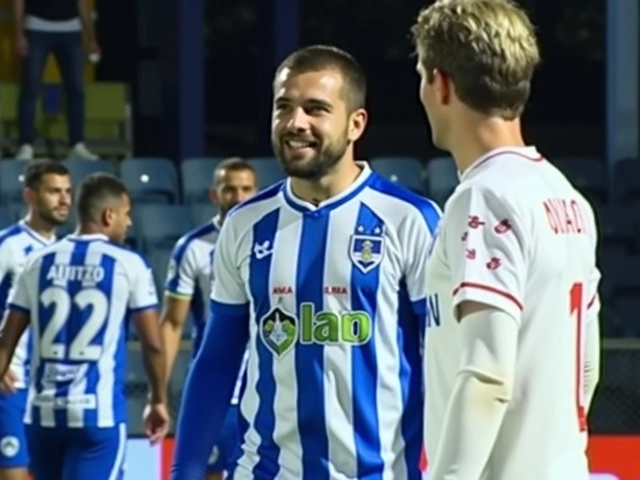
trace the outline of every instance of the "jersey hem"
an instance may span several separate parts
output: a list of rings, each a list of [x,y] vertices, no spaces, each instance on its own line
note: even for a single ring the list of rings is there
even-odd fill
[[[219,302],[215,300],[210,300],[210,311],[215,314],[238,317],[239,316],[247,316],[249,309],[249,303],[237,304],[230,304]]]
[[[178,299],[183,300],[192,300],[193,294],[187,294],[174,291],[173,291],[169,289],[165,289],[164,291],[164,295],[167,296]]]
[[[519,321],[524,306],[516,296],[508,292],[493,286],[472,282],[461,282],[453,291],[453,301],[452,303],[454,318],[457,318],[456,311],[458,305],[464,301],[473,301],[486,304],[493,307],[501,309]]]
[[[22,306],[18,305],[14,303],[9,303],[8,305],[8,309],[13,310],[15,310],[28,315],[30,314],[30,310],[29,309]]]
[[[154,309],[158,309],[158,303],[153,303],[155,304],[150,304],[145,306],[133,308],[130,308],[129,311],[131,313],[138,313],[142,311]]]

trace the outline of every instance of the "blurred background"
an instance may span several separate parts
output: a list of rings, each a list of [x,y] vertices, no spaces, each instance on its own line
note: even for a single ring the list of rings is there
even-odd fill
[[[264,187],[282,177],[270,147],[271,80],[276,65],[297,47],[318,43],[333,44],[349,51],[361,62],[369,77],[370,127],[356,150],[379,172],[443,203],[458,182],[452,161],[430,144],[430,133],[418,99],[418,82],[408,30],[425,0],[189,0],[90,0],[102,59],[97,63],[85,62],[86,146],[102,160],[66,159],[68,152],[64,94],[53,57],[47,62],[36,117],[36,155],[57,158],[68,163],[77,181],[92,170],[111,170],[123,176],[135,195],[137,223],[129,244],[146,252],[152,259],[160,288],[170,247],[179,236],[215,213],[206,196],[211,172],[221,158],[238,155],[252,158]],[[640,203],[638,29],[640,10],[636,0],[520,0],[538,27],[543,56],[524,121],[527,140],[563,169],[594,205],[600,223],[604,346],[603,375],[591,417],[593,467],[621,480],[640,478],[640,431]],[[25,163],[11,159],[17,149],[17,104],[20,67],[15,51],[10,0],[0,0],[0,175],[0,199],[4,207],[0,223],[14,221],[20,214],[20,175]],[[144,400],[144,380],[133,337],[129,388],[132,437],[141,433],[138,412]],[[189,357],[187,336],[181,366],[171,387],[177,403]]]

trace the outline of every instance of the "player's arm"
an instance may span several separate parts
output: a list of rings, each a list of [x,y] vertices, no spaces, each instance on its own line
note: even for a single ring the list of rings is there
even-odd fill
[[[161,321],[161,330],[167,361],[167,375],[170,377],[178,353],[184,327],[188,315],[192,297],[194,293],[196,273],[193,255],[193,250],[183,243],[185,241],[179,241],[174,247],[167,271]]]
[[[590,280],[589,291],[590,299],[587,305],[587,310],[585,340],[585,351],[583,372],[584,386],[584,398],[586,411],[585,414],[589,412],[596,389],[600,379],[601,361],[601,351],[600,321],[599,317],[600,309],[600,304],[598,292],[598,287],[601,276],[599,270],[594,266],[593,272]]]
[[[454,317],[459,321],[463,348],[460,367],[444,420],[443,435],[431,474],[432,480],[441,480],[449,478],[470,479],[480,478],[492,451],[512,393],[519,327],[522,307],[521,299],[526,271],[523,244],[526,236],[516,215],[506,207],[507,202],[491,192],[479,189],[467,189],[457,193],[450,202],[443,223],[447,258],[456,284],[453,294]]]
[[[9,295],[7,309],[3,318],[0,336],[0,376],[4,376],[7,372],[9,368],[10,362],[16,347],[22,335],[28,326],[30,321],[30,314],[31,306],[26,278],[28,274],[26,269],[19,273],[14,283],[14,287]]]
[[[167,403],[167,381],[165,352],[160,332],[158,310],[158,298],[151,270],[141,258],[140,264],[134,271],[135,278],[132,283],[128,307],[139,336],[144,367],[149,380],[150,396],[149,401],[153,404]]]
[[[210,315],[205,328],[203,342],[190,369],[185,385],[176,432],[176,443],[171,475],[171,480],[201,480],[205,472],[208,457],[216,441],[230,403],[239,370],[249,337],[249,303],[236,258],[239,245],[234,231],[233,216],[223,226],[217,244],[213,264],[215,281],[212,289]]]
[[[442,214],[438,205],[426,200],[419,208],[420,212],[413,222],[407,222],[406,239],[403,243],[406,249],[405,256],[405,269],[404,274],[413,312],[418,318],[423,328],[425,327],[428,313],[427,304],[427,299],[429,287],[426,280],[426,267],[431,244]]]

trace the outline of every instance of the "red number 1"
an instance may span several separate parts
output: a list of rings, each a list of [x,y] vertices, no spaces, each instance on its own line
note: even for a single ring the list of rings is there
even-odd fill
[[[572,285],[570,292],[570,315],[575,318],[577,329],[576,360],[576,408],[578,417],[580,432],[587,431],[587,422],[585,408],[583,398],[584,393],[583,384],[583,377],[584,375],[583,364],[583,300],[584,296],[582,283],[576,283]]]

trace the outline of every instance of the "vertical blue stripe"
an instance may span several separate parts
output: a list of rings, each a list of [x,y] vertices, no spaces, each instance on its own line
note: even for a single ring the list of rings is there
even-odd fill
[[[254,476],[265,480],[276,477],[279,472],[278,462],[280,450],[273,437],[275,429],[275,397],[276,387],[273,372],[273,354],[262,342],[260,335],[256,335],[256,348],[259,372],[256,386],[259,398],[259,404],[254,422],[254,426],[261,438],[261,442],[257,450],[259,461],[255,466],[253,472]],[[249,286],[256,320],[259,322],[271,309],[269,282],[271,271],[272,255],[268,255],[258,258],[252,250],[249,265]],[[277,231],[280,209],[271,212],[265,216],[253,226],[253,245],[264,245],[267,241],[273,247]]]
[[[382,479],[382,474],[385,466],[381,456],[380,436],[387,432],[380,432],[377,397],[378,362],[374,332],[376,328],[377,299],[380,286],[380,265],[365,273],[354,263],[352,267],[350,290],[352,311],[364,311],[370,316],[371,338],[366,344],[353,346],[351,353],[352,360],[353,406],[353,422],[354,440],[356,449],[358,478],[370,480]],[[361,204],[355,227],[356,231],[364,235],[380,235],[384,228],[382,220],[366,205]],[[396,319],[385,319],[390,322]]]
[[[46,278],[49,271],[55,260],[55,253],[51,253],[43,256],[40,267],[38,278],[38,293],[42,292],[52,283]],[[54,305],[45,308],[38,298],[38,310],[39,332],[41,337],[53,314]],[[42,390],[42,385],[44,374],[46,360],[42,358],[42,352],[40,338],[34,340],[38,345],[39,363],[37,372],[33,372],[35,376],[34,382],[38,391]],[[41,422],[40,409],[37,407],[32,407],[32,421],[34,425],[39,425]]]
[[[295,348],[295,363],[298,394],[297,398],[298,426],[301,442],[303,477],[318,480],[330,478],[328,465],[329,449],[326,426],[324,397],[324,346],[320,344],[301,344],[297,342]],[[318,214],[310,212],[303,215],[302,229],[299,245],[295,286],[297,310],[303,302],[313,303],[316,314],[324,309],[323,289],[329,218],[329,211]],[[300,320],[300,311],[295,313]]]
[[[400,285],[398,296],[398,336],[397,340],[401,361],[399,374],[402,394],[403,412],[401,422],[401,430],[405,445],[405,461],[408,474],[406,480],[420,480],[422,476],[418,468],[422,446],[423,436],[423,402],[422,379],[422,357],[420,349],[424,331],[423,326],[423,317],[419,317],[415,312],[418,308],[410,300],[409,294],[405,282]]]
[[[121,322],[121,319],[111,319],[111,304],[114,300],[113,295],[113,285],[115,280],[114,276],[116,263],[114,258],[103,254],[100,265],[104,271],[104,277],[96,286],[106,297],[109,301],[105,312],[94,312],[92,305],[83,311],[79,309],[77,305],[73,305],[70,323],[79,318],[81,324],[80,329],[86,322],[88,317],[95,314],[104,315],[105,320],[96,336],[89,345],[97,345],[104,348],[104,340],[109,321]],[[97,363],[89,363],[90,370],[87,379],[86,393],[91,394],[97,394],[97,389],[100,378]],[[97,426],[97,409],[85,409],[84,418],[84,425]],[[117,389],[117,378],[124,378],[124,371],[119,376],[117,370],[121,366],[116,363],[115,368],[114,390]],[[98,404],[102,399],[96,398]]]

